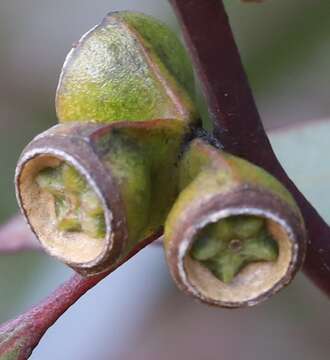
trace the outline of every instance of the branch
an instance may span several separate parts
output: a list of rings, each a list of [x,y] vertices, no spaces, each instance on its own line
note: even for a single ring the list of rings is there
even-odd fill
[[[5,224],[0,227],[0,254],[9,254],[18,252],[22,251],[37,250],[41,250],[41,246],[32,232],[28,227],[22,216],[16,215]]]
[[[309,236],[307,256],[304,267],[305,274],[326,293],[330,296],[330,228],[313,207],[300,192],[282,168],[273,151],[264,129],[249,85],[223,4],[222,0],[196,0],[192,1],[182,0],[170,0],[182,25],[183,33],[197,71],[199,75],[208,104],[209,113],[214,125],[214,133],[224,146],[227,151],[244,158],[264,168],[278,178],[292,193],[299,205],[304,216]]]
[[[117,264],[111,271],[89,278],[85,278],[77,274],[75,275],[56,290],[46,299],[25,313],[15,319],[3,324],[0,328],[0,359],[25,360],[30,356],[33,350],[38,344],[44,334],[50,326],[52,326],[61,315],[82,296],[117,268],[128,260],[143,248],[156,239],[154,238],[148,238],[128,255],[124,260]]]

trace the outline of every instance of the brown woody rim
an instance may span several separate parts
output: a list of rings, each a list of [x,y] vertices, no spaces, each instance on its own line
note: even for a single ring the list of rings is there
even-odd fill
[[[116,182],[109,169],[104,167],[90,139],[100,129],[100,125],[78,123],[74,124],[57,125],[35,138],[24,150],[18,163],[16,171],[16,192],[19,205],[29,225],[39,240],[46,252],[67,264],[83,275],[93,275],[107,270],[115,264],[127,242],[127,234],[126,221],[121,200]],[[33,185],[35,176],[42,168],[55,165],[64,161],[75,167],[84,177],[91,188],[100,199],[104,212],[106,227],[106,234],[101,244],[96,244],[95,240],[82,233],[60,234],[51,221],[53,217],[47,199],[36,189],[37,185]],[[81,255],[82,242],[85,247],[85,255]],[[64,247],[73,245],[70,249]]]
[[[167,253],[167,258],[173,276],[179,287],[203,302],[213,305],[232,308],[255,305],[267,299],[291,282],[294,276],[301,266],[305,257],[306,239],[305,232],[300,216],[278,197],[266,190],[253,186],[244,186],[225,194],[220,194],[208,200],[198,208],[190,207],[177,225],[174,237],[169,242]],[[265,217],[267,221],[267,227],[279,245],[279,256],[276,262],[258,262],[250,264],[240,272],[230,284],[225,284],[219,280],[207,269],[189,256],[189,251],[194,241],[194,237],[200,229],[208,224],[229,216],[242,215],[247,214]]]

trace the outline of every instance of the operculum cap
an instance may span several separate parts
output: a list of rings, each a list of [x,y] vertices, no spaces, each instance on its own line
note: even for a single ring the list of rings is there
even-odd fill
[[[58,86],[56,98],[56,106],[59,122],[78,121],[88,121],[108,123],[121,120],[138,121],[153,119],[172,118],[181,119],[192,125],[197,122],[197,112],[192,101],[193,97],[194,79],[191,65],[182,45],[173,32],[165,25],[149,16],[138,13],[128,12],[115,12],[109,14],[102,23],[94,28],[82,37],[76,46],[70,51],[64,64]]]

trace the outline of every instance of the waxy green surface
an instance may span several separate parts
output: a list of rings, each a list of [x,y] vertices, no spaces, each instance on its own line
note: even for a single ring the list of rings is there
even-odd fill
[[[121,12],[108,14],[101,24],[86,34],[68,56],[61,75],[56,98],[56,106],[59,122],[78,121],[87,121],[108,123],[122,120],[139,121],[154,119],[169,118],[183,119],[192,123],[197,121],[197,112],[192,102],[194,79],[190,63],[183,47],[173,32],[166,26],[151,17],[139,13]]]
[[[136,243],[160,230],[165,221],[167,215],[177,196],[178,172],[177,165],[183,137],[188,130],[182,126],[182,121],[170,119],[146,122],[142,127],[137,124],[129,126],[126,124],[117,126],[96,144],[97,151],[103,154],[102,161],[108,167],[116,181],[122,199],[126,217],[129,241],[129,247],[133,247]]]
[[[200,139],[195,139],[186,150],[180,162],[179,173],[179,184],[180,194],[166,221],[165,232],[165,246],[170,246],[169,242],[179,230],[180,222],[176,221],[189,212],[192,207],[197,208],[211,197],[224,196],[243,186],[256,185],[275,195],[288,204],[293,210],[298,212],[297,207],[289,192],[274,178],[262,169],[241,159],[214,148]],[[260,217],[243,215],[241,216],[231,216],[216,223],[207,225],[195,237],[190,253],[193,259],[199,261],[213,273],[217,278],[226,283],[230,283],[239,272],[252,262],[267,261],[276,261],[278,254],[278,246],[276,240],[272,238],[266,227],[266,221]]]
[[[278,254],[278,246],[276,242],[268,232],[266,228],[264,219],[256,216],[247,216],[241,215],[223,219],[213,224],[209,224],[198,233],[191,249],[190,253],[193,259],[199,261],[213,273],[217,278],[225,283],[230,283],[241,270],[251,262],[264,261],[276,261]]]

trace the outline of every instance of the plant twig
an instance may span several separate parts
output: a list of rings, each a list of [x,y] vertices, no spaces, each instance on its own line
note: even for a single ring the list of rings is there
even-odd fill
[[[222,0],[196,0],[192,1],[180,0],[170,0],[181,23],[184,36],[203,87],[210,115],[214,125],[214,133],[224,146],[227,151],[244,158],[264,168],[278,178],[289,189],[296,199],[302,211],[309,235],[309,241],[306,261],[304,267],[305,274],[326,293],[330,296],[330,228],[313,207],[300,192],[282,168],[273,151],[264,129],[244,70]]]
[[[34,349],[38,344],[42,337],[49,327],[53,325],[62,314],[82,296],[117,268],[124,263],[155,239],[150,237],[133,250],[124,260],[119,263],[110,271],[93,277],[87,278],[77,274],[63,284],[48,297],[43,301],[15,319],[3,324],[0,328],[0,359],[24,360],[28,358]]]
[[[28,227],[22,216],[17,215],[12,218],[0,228],[0,254],[10,254],[22,251],[38,250],[41,251],[41,246],[32,232]]]

